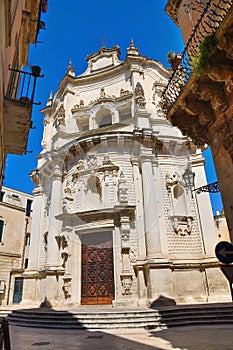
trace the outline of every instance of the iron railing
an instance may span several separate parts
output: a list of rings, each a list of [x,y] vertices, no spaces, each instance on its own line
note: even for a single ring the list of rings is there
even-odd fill
[[[34,98],[36,83],[37,78],[39,77],[43,77],[44,76],[39,74],[41,70],[39,66],[32,66],[31,71],[32,72],[26,72],[15,69],[9,67],[10,72],[11,70],[11,75],[10,82],[8,88],[6,97],[11,99],[13,100],[17,100],[25,103],[36,104],[41,104],[39,103],[34,102]]]
[[[166,115],[170,110],[176,101],[179,96],[185,85],[188,81],[192,73],[192,67],[190,63],[190,58],[198,56],[199,50],[199,46],[206,36],[215,33],[224,19],[226,15],[232,6],[233,0],[209,0],[206,5],[196,25],[193,29],[192,33],[188,41],[186,46],[181,54],[181,60],[179,65],[177,69],[173,73],[170,78],[166,87],[162,95],[162,107]]]

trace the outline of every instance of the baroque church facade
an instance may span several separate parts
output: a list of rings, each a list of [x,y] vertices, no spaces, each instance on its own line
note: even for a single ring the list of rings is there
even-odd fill
[[[120,50],[118,46],[110,48],[102,47],[98,52],[87,57],[88,67],[83,74],[76,76],[71,61],[54,97],[50,97],[42,111],[44,118],[44,133],[42,143],[43,150],[38,157],[38,167],[30,173],[35,185],[31,243],[28,266],[24,273],[23,303],[39,305],[46,300],[53,306],[109,304],[115,306],[146,306],[160,300],[173,301],[177,303],[229,300],[228,285],[219,268],[214,253],[216,238],[213,217],[208,193],[197,195],[186,188],[182,175],[188,167],[195,173],[196,188],[206,182],[202,152],[176,128],[167,121],[160,107],[160,98],[171,72],[157,61],[141,56],[132,40],[124,61],[120,60]]]

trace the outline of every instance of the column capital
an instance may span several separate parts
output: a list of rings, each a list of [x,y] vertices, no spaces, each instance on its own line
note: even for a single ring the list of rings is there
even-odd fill
[[[155,155],[152,153],[153,149],[152,148],[148,149],[142,150],[142,152],[139,157],[140,162],[143,163],[148,162],[152,163],[155,159]]]

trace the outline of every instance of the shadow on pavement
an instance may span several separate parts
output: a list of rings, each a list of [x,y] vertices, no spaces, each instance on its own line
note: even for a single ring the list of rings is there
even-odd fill
[[[43,329],[34,329],[12,326],[11,327],[11,333],[15,335],[12,340],[12,350],[46,349],[53,350],[91,350],[89,349],[100,350],[156,350],[173,349],[166,347],[164,341],[162,346],[156,345],[156,341],[158,343],[155,339],[150,339],[147,334],[146,340],[140,337],[140,332],[128,330],[127,334],[123,333],[121,335],[120,331],[111,331],[111,334],[107,331],[69,330]]]
[[[218,350],[222,349],[227,350],[233,350],[233,325],[212,325],[210,326],[179,327],[171,329],[166,329],[159,331],[151,331],[149,336],[158,339],[162,339],[168,342],[172,346],[171,349],[194,350]]]

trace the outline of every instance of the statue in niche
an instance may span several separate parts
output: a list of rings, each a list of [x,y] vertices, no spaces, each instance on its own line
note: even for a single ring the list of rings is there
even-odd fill
[[[80,106],[79,104],[80,108],[82,108],[84,107],[84,102],[81,98],[80,102]]]

